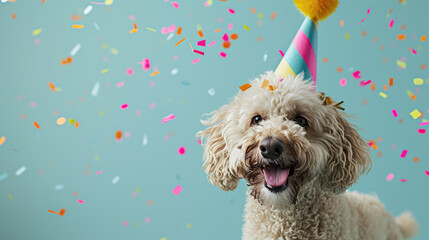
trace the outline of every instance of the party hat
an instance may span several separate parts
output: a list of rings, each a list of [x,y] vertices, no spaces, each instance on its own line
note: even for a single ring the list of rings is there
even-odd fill
[[[304,78],[313,80],[314,84],[316,84],[317,78],[317,67],[318,25],[318,21],[326,19],[331,14],[334,12],[338,4],[338,0],[294,0],[294,2],[297,7],[306,17],[286,53],[275,71],[274,72],[282,77],[287,77],[291,75],[295,76],[304,71]]]

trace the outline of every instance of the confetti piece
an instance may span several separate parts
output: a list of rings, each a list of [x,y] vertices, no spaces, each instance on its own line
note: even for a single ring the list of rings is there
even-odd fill
[[[371,82],[371,80],[366,80],[368,81],[360,81],[359,85],[360,83],[360,86],[364,86],[370,84]]]
[[[414,119],[415,119],[421,116],[421,112],[419,110],[415,109],[415,110],[410,113],[410,114],[413,118]]]
[[[360,71],[356,71],[352,73],[352,74],[355,79],[357,79],[361,78]]]
[[[3,136],[0,138],[0,146],[5,142],[6,138],[7,137]]]
[[[179,185],[177,185],[173,190],[172,192],[177,196],[182,190],[183,188]]]
[[[97,172],[96,171],[96,175],[98,175],[102,173],[104,171],[101,170]]]
[[[420,40],[421,42],[425,42],[427,36],[425,35],[423,36],[422,36]]]
[[[183,28],[179,26],[176,33],[177,35],[181,35],[182,29]]]
[[[63,59],[61,62],[62,65],[70,64],[73,60],[73,58],[71,57],[66,58],[68,59]]]
[[[171,70],[171,75],[176,75],[178,73],[178,69],[176,68],[175,68]]]
[[[398,115],[396,109],[393,109],[392,112],[393,116],[396,118]]]
[[[125,104],[121,105],[121,108],[124,109],[128,108],[128,104]]]
[[[84,10],[83,12],[85,16],[86,15],[89,14],[92,10],[93,9],[92,5],[88,5]]]
[[[183,147],[179,147],[178,152],[179,155],[184,155],[186,151],[186,148],[182,146]]]
[[[65,124],[66,120],[66,118],[65,117],[62,117],[58,118],[56,122],[58,124],[56,125],[61,125]]]
[[[238,34],[234,33],[232,34],[231,34],[230,38],[233,40],[237,40],[238,38]]]
[[[80,204],[84,204],[84,200],[78,199],[77,198],[77,202],[82,203]]]
[[[219,55],[224,58],[228,55],[224,52],[220,52],[220,54]]]
[[[32,35],[35,36],[39,35],[42,31],[42,29],[37,29],[33,30],[33,31]]]
[[[206,46],[206,40],[200,40],[202,41],[198,41],[197,44],[199,46]]]
[[[400,35],[397,35],[397,39],[400,40],[405,40],[406,39],[406,35],[402,34],[398,34]]]
[[[122,81],[118,83],[117,82],[116,87],[120,87],[124,86],[124,82]]]
[[[276,89],[274,86],[270,85],[268,85],[268,90],[273,91]]]
[[[58,214],[58,215],[63,216],[65,214],[66,210],[64,209],[60,209],[59,213]]]
[[[217,41],[215,41],[211,42],[208,46],[209,47],[213,46],[216,42]]]
[[[279,50],[279,54],[280,52],[282,59],[284,56],[284,52],[281,50]]]
[[[196,50],[194,50],[194,52],[200,54],[200,55],[204,55],[204,52]]]
[[[277,14],[277,12],[273,12],[270,17],[273,21],[274,20]]]
[[[380,91],[379,95],[384,98],[387,98],[387,95],[385,93],[381,92]]]
[[[400,182],[407,182],[407,179],[400,179]]]
[[[73,56],[80,50],[81,46],[80,44],[77,44],[72,50],[70,54],[72,56]]]
[[[150,69],[150,60],[148,58],[144,58],[141,63],[140,61],[138,64],[142,64],[142,70],[147,71]]]
[[[261,88],[266,88],[268,86],[269,82],[268,80],[264,79],[262,83]]]
[[[226,43],[229,39],[228,35],[229,34],[225,33],[222,38],[222,41],[223,39]]]
[[[389,28],[392,28],[394,24],[394,19],[391,19],[389,23]]]
[[[156,75],[160,73],[159,71],[156,71],[150,74],[151,77]],[[204,54],[203,53],[203,55],[204,55]]]
[[[216,95],[215,94],[215,90],[216,89],[212,88],[208,90],[208,94],[212,96]],[[1,144],[0,143],[0,145],[1,145]]]
[[[231,14],[235,14],[235,11],[233,9],[229,8],[228,10]]]
[[[414,80],[414,84],[417,85],[423,85],[424,81],[423,79],[419,78],[415,78]]]
[[[152,31],[152,32],[156,32],[156,30],[152,28],[146,27],[146,29]]]
[[[105,0],[105,5],[112,5],[114,1],[115,0]]]
[[[233,24],[231,23],[228,24],[228,28],[230,31],[233,27]]]
[[[386,178],[387,181],[391,181],[394,177],[394,174],[393,173],[389,173]]]
[[[341,84],[339,85],[343,87],[347,84],[347,80],[345,78],[341,78],[339,84]]]
[[[229,42],[223,42],[223,44],[222,44],[225,49],[228,49],[231,45],[231,43]]]
[[[40,129],[40,128],[39,124],[35,121],[33,123],[36,128],[36,129]]]
[[[110,69],[104,69],[100,72],[103,74],[107,73],[109,70]]]
[[[396,62],[398,66],[404,69],[406,68],[406,63],[399,60],[396,61]]]
[[[421,134],[425,134],[426,132],[426,130],[424,129],[418,129],[418,133]]]
[[[250,10],[254,13],[256,13],[256,10],[252,7],[250,7]]]
[[[423,122],[418,125],[421,126],[428,125],[429,123],[429,122]],[[1,144],[0,143],[0,145],[1,145]]]
[[[58,213],[52,210],[48,209],[48,213],[49,212],[53,213],[58,214]]]
[[[23,166],[16,171],[16,176],[19,176],[26,171],[26,167],[24,166]]]
[[[359,24],[363,22],[368,18],[366,17],[357,24]]]
[[[120,178],[121,177],[117,176],[112,180],[112,184],[116,184],[120,179]]]
[[[100,29],[97,23],[94,22],[95,29],[96,28],[99,32]]]
[[[77,29],[85,28],[84,27],[84,25],[80,25],[74,24],[73,23],[72,28]]]
[[[175,9],[178,9],[179,8],[179,4],[176,2],[172,1],[171,3]]]
[[[146,146],[148,143],[147,135],[145,134],[144,133],[142,144],[142,146]]]
[[[393,78],[390,78],[389,81],[389,86],[393,86]]]
[[[202,31],[203,30],[198,30],[198,33],[199,37],[204,37],[204,35]]]
[[[175,44],[175,47],[181,43],[186,39],[186,37],[184,38]]]
[[[100,85],[100,83],[98,82],[96,82],[92,89],[91,94],[92,96],[96,97],[98,94],[99,89]]]
[[[122,138],[122,131],[118,130],[115,134],[116,139],[119,140]]]
[[[59,184],[55,186],[55,190],[60,190],[64,188],[64,185],[60,184]]]
[[[197,58],[193,60],[192,63],[193,64],[194,64],[200,61],[200,58]]]
[[[138,28],[136,23],[133,23],[133,29],[129,31],[131,34],[132,34],[138,31]]]
[[[244,28],[248,31],[250,31],[249,27],[246,25],[244,25]]]
[[[0,181],[2,181],[8,177],[8,173],[4,172],[6,173],[1,174],[0,177]]]
[[[242,92],[243,90],[243,92],[250,88],[252,86],[248,83],[245,84],[239,87]]]
[[[427,170],[425,170],[425,173],[428,177],[429,175],[429,171]]]
[[[413,49],[411,49],[411,52],[414,54],[419,54]]]
[[[171,114],[163,118],[161,122],[164,123],[172,120],[176,118],[174,114]]]
[[[400,156],[401,158],[405,158],[407,154],[408,150],[403,150]]]

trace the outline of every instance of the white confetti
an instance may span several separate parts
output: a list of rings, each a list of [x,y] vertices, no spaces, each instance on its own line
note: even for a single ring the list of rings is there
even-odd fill
[[[169,41],[174,35],[175,34],[171,33],[167,36],[166,40]]]
[[[148,142],[147,135],[145,134],[144,133],[142,145],[145,146],[146,146]]]
[[[175,68],[171,70],[171,75],[176,75],[178,73],[178,69],[176,68]]]
[[[74,56],[80,49],[81,45],[79,44],[77,44],[72,50],[70,54],[72,55],[70,56]]]
[[[92,5],[88,5],[84,10],[83,12],[85,16],[86,15],[89,14],[92,10],[93,9]]]
[[[99,94],[98,93],[100,85],[100,83],[98,82],[96,83],[95,84],[93,88],[91,94],[93,94],[91,95],[95,97]]]
[[[265,52],[263,59],[264,63],[265,62],[267,61],[267,57],[268,57],[266,53]]]
[[[24,166],[22,167],[16,171],[16,175],[19,176],[26,171],[26,167]]]
[[[55,190],[60,190],[64,188],[64,185],[60,184],[59,184],[55,186]]]
[[[96,28],[99,32],[100,29],[97,23],[94,22],[95,29]]]
[[[216,95],[215,94],[215,90],[216,89],[212,88],[208,90],[208,94],[212,96]]]
[[[113,184],[116,184],[120,179],[119,175],[118,177],[117,175],[112,181]]]
[[[0,181],[1,181],[7,178],[8,177],[8,173],[4,172],[6,173],[1,174],[0,177]]]

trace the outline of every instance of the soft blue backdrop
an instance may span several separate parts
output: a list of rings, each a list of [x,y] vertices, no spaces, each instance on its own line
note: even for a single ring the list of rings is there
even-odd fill
[[[65,1],[41,0],[6,2],[0,5],[0,137],[7,138],[0,148],[0,239],[169,239],[240,239],[246,186],[243,181],[235,192],[223,192],[208,182],[202,170],[202,147],[196,142],[195,133],[203,128],[199,121],[202,115],[226,104],[242,85],[262,72],[275,68],[280,60],[279,49],[286,51],[303,19],[290,0],[213,1],[212,6],[204,7],[204,0],[178,0],[179,9],[162,0],[117,0],[110,6],[95,4],[88,16],[81,13],[91,2],[83,0]],[[361,134],[367,139],[376,141],[378,149],[373,151],[373,170],[352,188],[367,193],[376,193],[394,216],[408,209],[415,214],[422,228],[418,240],[429,236],[428,177],[424,172],[429,169],[428,134],[417,134],[418,124],[426,118],[413,119],[410,114],[415,108],[428,116],[428,69],[421,66],[429,63],[425,47],[429,43],[420,41],[421,36],[429,34],[426,17],[429,9],[428,1],[363,0],[341,2],[335,14],[319,25],[318,88],[338,101],[344,100],[347,113],[356,115]],[[377,89],[371,92],[370,86],[361,87],[351,74],[359,69],[364,80],[372,79]],[[222,37],[225,32],[240,35],[226,51],[221,47]],[[172,24],[183,27],[181,36],[162,35],[161,29]],[[61,66],[61,60],[67,58],[77,43],[81,45],[71,64]],[[68,123],[60,126],[55,123],[60,116],[80,122],[78,129]],[[218,42],[212,47],[199,47],[196,42],[203,39]],[[150,58],[151,70],[143,71],[140,64],[143,58]],[[114,134],[119,130],[130,135],[117,142]],[[165,124],[160,120],[172,112],[177,118]],[[130,35],[133,24],[130,15],[134,16],[139,32]],[[47,210],[59,211],[62,207],[67,210],[64,216],[55,215]],[[171,192],[179,183],[184,190],[177,196]],[[101,85],[96,97],[90,93],[97,82]],[[413,85],[413,78],[421,78],[426,81],[420,86]],[[189,45],[206,53],[204,57],[192,52]],[[400,69],[396,63],[397,59],[407,63],[406,69]],[[394,85],[385,91],[381,88],[394,78]],[[186,155],[178,155],[177,149],[182,146],[186,147]],[[347,85],[343,87],[338,84],[341,78],[347,78]],[[406,34],[406,40],[397,41],[397,34]],[[53,83],[60,91],[53,92],[47,85]],[[83,15],[79,21],[73,21],[70,15]],[[197,33],[199,25],[206,36],[200,38]],[[17,177],[16,171],[24,166],[27,170]],[[408,89],[417,97],[414,102],[407,94]],[[396,177],[390,182],[385,179],[390,172]],[[72,24],[83,24],[83,29],[73,29]],[[405,158],[399,157],[403,149],[409,150]],[[397,109],[399,116],[394,119],[391,109]],[[225,51],[229,56],[221,59],[219,51]],[[126,73],[127,68],[134,68],[132,77]],[[387,26],[392,18],[395,22],[392,30]],[[385,99],[378,95],[381,90],[388,94]],[[196,65],[190,62],[197,57],[202,58]],[[111,182],[117,175],[121,178],[115,185]],[[173,46],[184,37],[188,37],[179,46]],[[32,36],[35,29],[43,29],[38,35]],[[214,97],[207,93],[212,88],[216,91]],[[150,77],[157,67],[160,74]],[[414,48],[419,54],[412,54],[408,48]],[[125,83],[123,87],[115,87],[121,80]],[[40,124],[38,131],[33,124],[34,120]],[[130,104],[126,110],[120,107],[125,103]],[[269,17],[274,12],[278,12],[274,20]],[[234,9],[236,14],[229,14],[228,8]],[[77,203],[77,199],[85,200],[84,204]],[[227,29],[229,23],[233,24],[232,30]],[[170,74],[177,67],[178,74]],[[147,144],[142,143],[146,134]]]

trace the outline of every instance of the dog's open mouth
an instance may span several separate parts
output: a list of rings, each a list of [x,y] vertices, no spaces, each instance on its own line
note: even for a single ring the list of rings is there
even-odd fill
[[[262,169],[265,177],[264,186],[272,192],[278,193],[286,189],[287,187],[288,182],[288,178],[293,174],[293,168],[280,168],[276,166],[269,166]]]

